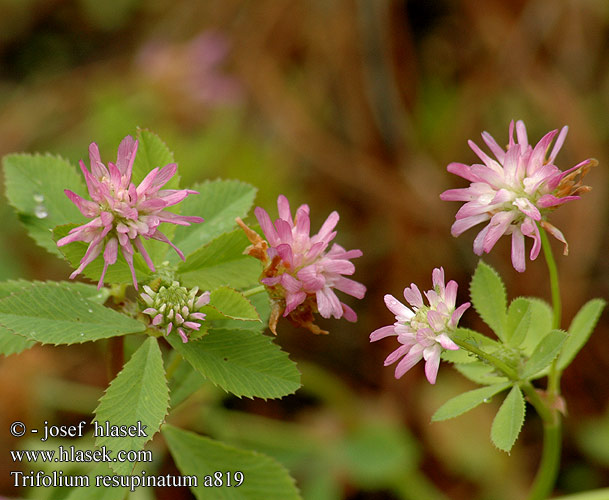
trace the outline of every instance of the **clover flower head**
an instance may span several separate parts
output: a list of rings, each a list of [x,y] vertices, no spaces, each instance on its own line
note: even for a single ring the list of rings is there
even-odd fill
[[[191,289],[181,286],[178,281],[173,281],[169,287],[161,286],[156,293],[149,285],[144,285],[144,292],[139,296],[147,306],[142,312],[152,318],[151,324],[156,327],[164,329],[167,336],[175,327],[184,344],[189,341],[188,333],[199,330],[207,314],[199,312],[200,308],[209,303],[210,299],[210,292],[206,291],[199,295],[199,288],[195,287]]]
[[[318,312],[324,318],[343,318],[353,322],[357,320],[357,314],[337,297],[335,289],[361,299],[366,291],[365,286],[347,277],[356,271],[351,259],[362,256],[361,250],[346,250],[338,244],[329,245],[336,235],[335,227],[340,217],[335,210],[328,217],[317,234],[310,236],[309,206],[303,204],[297,209],[293,219],[287,197],[280,195],[277,202],[279,217],[273,224],[268,213],[260,207],[255,208],[255,215],[267,240],[265,240],[238,220],[253,245],[246,251],[261,260],[265,266],[261,280],[269,292],[273,306],[269,327],[275,334],[277,320],[281,314],[299,326],[303,326],[315,333],[327,333],[314,324],[313,312]]]
[[[395,377],[399,378],[423,358],[425,360],[425,376],[431,384],[435,384],[440,362],[440,356],[443,349],[457,350],[458,346],[451,340],[450,335],[456,328],[459,320],[466,309],[471,305],[468,301],[455,309],[458,284],[452,280],[445,286],[444,269],[440,267],[432,270],[433,289],[424,293],[429,305],[424,304],[422,294],[416,285],[412,284],[404,290],[404,297],[413,309],[407,307],[391,295],[385,295],[384,299],[387,307],[395,316],[396,320],[394,324],[379,328],[370,334],[370,341],[373,342],[389,336],[396,336],[401,345],[386,358],[384,365],[387,366],[402,358],[395,368]]]
[[[512,235],[511,246],[511,257],[514,268],[521,273],[525,270],[525,236],[534,239],[529,258],[535,261],[541,249],[541,241],[538,224],[564,244],[564,255],[568,253],[567,242],[561,231],[547,221],[547,216],[560,205],[580,198],[579,194],[588,191],[589,187],[582,185],[581,180],[591,167],[598,163],[593,159],[588,159],[563,172],[553,163],[566,138],[568,127],[549,132],[534,146],[529,144],[525,125],[522,121],[512,122],[509,128],[509,141],[505,152],[488,132],[482,132],[482,138],[496,159],[489,156],[472,141],[467,142],[484,164],[467,165],[460,163],[450,163],[447,170],[472,182],[468,188],[450,189],[441,194],[441,200],[466,202],[456,214],[456,220],[450,230],[455,237],[472,227],[483,222],[489,222],[475,237],[473,248],[476,254],[488,253],[503,234]],[[551,144],[556,137],[556,141],[548,156]],[[514,128],[517,133],[514,141]]]
[[[163,210],[168,207],[179,203],[189,195],[199,193],[188,189],[175,190],[171,189],[160,189],[176,174],[177,164],[168,164],[162,168],[156,167],[136,187],[131,178],[138,144],[131,136],[126,136],[119,145],[116,163],[109,162],[107,166],[102,163],[97,143],[91,143],[89,150],[91,168],[90,172],[81,159],[80,166],[83,173],[91,200],[87,200],[69,190],[64,190],[67,196],[90,222],[72,229],[67,236],[58,240],[57,245],[61,246],[77,241],[88,242],[89,246],[78,267],[70,276],[72,280],[103,252],[104,267],[97,288],[101,288],[108,267],[117,261],[119,247],[130,269],[134,286],[138,288],[133,262],[133,257],[135,250],[139,251],[150,269],[154,272],[155,267],[140,238],[163,241],[173,247],[182,260],[184,255],[159,229],[159,225],[164,222],[186,226],[204,221],[201,217],[179,215]]]

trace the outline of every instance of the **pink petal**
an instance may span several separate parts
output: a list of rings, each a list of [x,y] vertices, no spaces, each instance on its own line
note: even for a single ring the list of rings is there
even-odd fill
[[[535,260],[539,254],[541,249],[541,239],[537,225],[531,219],[527,218],[521,225],[520,228],[523,234],[524,235],[530,237],[534,240],[533,246],[530,253],[530,260]]]
[[[371,333],[369,337],[371,342],[374,342],[389,336],[396,335],[394,325],[387,325],[389,326],[384,326],[375,330]]]
[[[396,367],[395,372],[395,378],[398,379],[402,376],[415,365],[423,358],[423,347],[416,343],[410,350],[406,356],[400,361]]]
[[[293,224],[291,213],[290,206],[288,199],[283,195],[279,195],[277,202],[278,210],[279,217],[283,220],[289,223],[290,227],[294,225]]]
[[[178,328],[178,332],[183,342],[183,343],[187,343],[189,341],[188,337],[182,328]]]
[[[132,168],[137,150],[138,146],[138,141],[136,141],[129,135],[123,139],[119,145],[117,155],[117,160],[116,164],[121,173],[128,179],[131,179]]]
[[[512,263],[516,271],[520,272],[524,272],[526,267],[525,258],[525,250],[524,237],[522,233],[518,227],[513,228],[512,236],[511,257]]]
[[[456,300],[457,295],[458,285],[454,280],[451,280],[446,286],[444,298],[445,303],[450,309],[454,308]]]
[[[365,296],[366,288],[363,284],[342,276],[340,276],[334,280],[334,287],[339,290],[352,296],[356,298],[361,299]]]
[[[306,293],[301,291],[300,292],[292,293],[288,292],[285,298],[286,302],[286,308],[283,315],[285,317],[297,307],[305,301],[306,297]]]
[[[427,313],[427,320],[429,324],[435,332],[440,332],[444,330],[446,325],[445,324],[445,318],[438,312],[434,310],[429,310]]]
[[[566,138],[568,131],[568,126],[564,126],[561,130],[553,148],[548,158],[548,163],[554,163],[555,158],[562,147]]]
[[[503,170],[497,161],[491,158],[478,147],[473,141],[469,140],[468,143],[469,146],[484,163],[488,168],[488,170],[499,174],[503,174]],[[476,169],[472,169],[473,172],[476,172]]]
[[[456,327],[461,317],[465,311],[469,308],[471,304],[467,302],[458,307],[453,313],[450,320],[449,324],[452,328]]]
[[[69,199],[74,203],[82,214],[84,216],[88,218],[92,218],[98,216],[100,212],[100,209],[98,204],[88,200],[86,200],[70,190],[66,189],[65,188],[64,192]]]
[[[426,377],[431,384],[435,384],[439,368],[440,360],[440,355],[441,351],[440,347],[436,345],[424,351],[424,356],[426,360],[425,367],[425,371]]]
[[[491,218],[487,212],[482,214],[476,215],[462,219],[456,220],[451,227],[451,234],[456,237],[472,227]]]
[[[136,246],[148,266],[152,272],[155,272],[155,267],[150,257],[141,241],[139,237],[136,237],[134,240]]]
[[[542,196],[537,200],[537,206],[544,208],[561,205],[567,202],[576,200],[580,199],[580,196],[566,196],[561,198],[557,198],[556,196],[550,194],[546,194]]]
[[[414,312],[412,311],[396,299],[392,295],[388,294],[384,296],[384,300],[387,307],[396,317],[397,321],[405,322],[410,320],[414,316]]]
[[[184,261],[185,259],[183,252],[176,246],[161,232],[157,230],[156,230],[150,237],[157,240],[162,241],[170,245],[176,252],[180,258]]]
[[[332,316],[338,320],[342,315],[342,308],[339,299],[333,291],[327,287],[316,292],[317,305],[320,315],[325,318]]]
[[[343,316],[347,321],[352,322],[356,322],[357,320],[357,315],[354,310],[347,305],[341,302],[341,306],[343,310]]]
[[[320,289],[324,287],[326,283],[326,279],[319,273],[315,264],[308,266],[301,269],[297,274],[298,278],[302,283],[305,289],[309,292],[315,292]]]
[[[451,350],[458,350],[459,346],[450,339],[446,333],[442,333],[436,337],[436,339],[444,349]]]
[[[266,238],[271,246],[274,247],[280,243],[278,235],[275,228],[272,223],[269,214],[265,210],[260,207],[256,207],[254,211],[256,217]]]
[[[499,161],[499,162],[503,164],[505,155],[505,151],[500,147],[492,136],[487,132],[485,130],[482,134],[482,138],[486,144],[496,157]]]
[[[488,231],[484,239],[483,246],[483,251],[488,254],[498,240],[507,230],[514,218],[513,212],[499,212],[492,217],[490,222]]]
[[[411,306],[418,308],[423,307],[424,303],[423,302],[422,296],[420,291],[416,284],[412,283],[409,287],[405,288],[403,293],[406,300]]]
[[[130,242],[127,242],[127,245],[121,245],[121,251],[130,269],[133,283],[136,290],[138,290],[138,286],[134,267],[133,262],[133,250],[130,246]]]
[[[568,244],[564,236],[560,230],[548,222],[546,221],[542,221],[541,224],[543,228],[547,231],[553,236],[564,244],[563,255],[568,255]]]
[[[206,291],[198,298],[195,304],[196,309],[197,308],[201,308],[205,305],[209,304],[210,300],[210,292]]]

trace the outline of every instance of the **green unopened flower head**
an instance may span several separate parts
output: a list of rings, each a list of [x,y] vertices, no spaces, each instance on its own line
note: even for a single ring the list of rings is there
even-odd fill
[[[199,295],[199,288],[195,287],[191,289],[181,286],[178,281],[173,281],[169,287],[162,286],[156,292],[148,286],[144,286],[144,292],[140,296],[148,307],[143,312],[152,318],[151,324],[164,329],[167,336],[175,326],[184,343],[188,342],[188,333],[193,330],[198,331],[206,315],[198,311],[202,307],[210,302],[210,292],[206,291]]]

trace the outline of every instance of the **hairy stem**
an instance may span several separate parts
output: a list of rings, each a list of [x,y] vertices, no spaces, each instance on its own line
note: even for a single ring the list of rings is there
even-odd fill
[[[528,500],[545,500],[552,492],[559,470],[562,441],[561,430],[561,416],[555,404],[556,400],[560,397],[560,372],[557,367],[555,359],[550,366],[550,371],[548,375],[547,402],[540,398],[536,405],[529,397],[543,420],[543,447],[541,461]],[[562,309],[558,273],[557,267],[547,235],[543,228],[539,227],[542,246],[549,274],[553,312],[552,329],[560,328]]]
[[[510,379],[514,381],[518,381],[518,374],[515,369],[514,369],[498,358],[490,354],[485,352],[469,342],[460,338],[452,337],[452,340],[460,347],[476,355],[480,358],[483,359],[505,374]]]
[[[248,297],[255,295],[264,291],[265,289],[265,285],[261,285],[242,292],[243,296]]]

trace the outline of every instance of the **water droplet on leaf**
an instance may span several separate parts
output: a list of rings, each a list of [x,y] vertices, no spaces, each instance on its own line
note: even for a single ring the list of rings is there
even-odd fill
[[[43,195],[38,193],[35,193],[33,196],[33,198],[36,203],[40,203],[44,202],[45,199]]]
[[[45,206],[43,205],[37,205],[35,208],[34,213],[37,218],[42,219],[48,217],[48,212]]]

